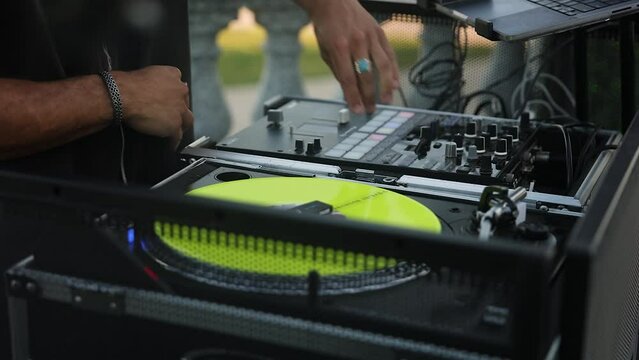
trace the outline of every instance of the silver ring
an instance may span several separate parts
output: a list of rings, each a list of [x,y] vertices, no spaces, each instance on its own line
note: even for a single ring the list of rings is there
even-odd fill
[[[354,61],[355,72],[356,71],[359,75],[367,73],[371,71],[371,62],[369,59],[365,58],[361,58]]]

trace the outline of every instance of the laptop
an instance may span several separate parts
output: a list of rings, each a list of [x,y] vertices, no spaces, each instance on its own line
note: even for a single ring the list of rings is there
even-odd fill
[[[396,2],[404,4],[410,2],[416,5],[434,7],[437,11],[473,26],[480,35],[495,40],[522,40],[565,31],[639,12],[639,0],[427,0],[402,0]]]

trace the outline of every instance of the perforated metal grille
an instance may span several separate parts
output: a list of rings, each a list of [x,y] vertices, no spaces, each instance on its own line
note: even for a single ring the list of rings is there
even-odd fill
[[[395,96],[394,104],[418,108],[477,114],[510,118],[519,111],[522,106],[518,97],[514,97],[514,92],[523,81],[526,70],[533,74],[545,59],[539,56],[547,47],[545,42],[540,40],[525,42],[492,42],[476,34],[473,28],[463,26],[452,19],[437,15],[421,16],[402,14],[373,14],[380,23],[395,50],[400,68],[400,80],[405,97]],[[530,100],[536,99],[539,95],[531,92]],[[534,101],[530,106],[538,107]]]
[[[390,258],[329,248],[282,241],[254,236],[169,223],[155,222],[155,233],[157,237],[145,242],[144,247],[152,256],[167,267],[197,281],[233,289],[253,292],[273,294],[305,295],[309,292],[308,278],[310,272],[317,272],[321,277],[319,294],[328,295],[359,292],[383,288],[399,284],[427,274],[430,270],[426,265],[403,261]]]

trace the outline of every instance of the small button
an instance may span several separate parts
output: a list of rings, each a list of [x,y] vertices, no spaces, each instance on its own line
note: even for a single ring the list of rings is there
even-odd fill
[[[377,128],[377,126],[371,126],[367,125],[360,128],[359,131],[364,132],[370,133],[375,131]]]
[[[366,146],[370,146],[372,147],[378,144],[380,142],[378,141],[372,140],[368,139],[370,140],[365,140],[359,145]]]
[[[386,137],[385,135],[377,134],[373,134],[369,136],[368,139],[378,141],[383,141]]]
[[[380,134],[384,134],[387,135],[392,134],[395,130],[396,129],[388,128],[381,128],[376,131],[376,133]]]
[[[369,136],[368,134],[360,132],[355,132],[349,136],[349,138],[362,139],[367,138],[365,137]]]
[[[400,123],[404,123],[409,120],[407,119],[409,118],[402,117],[398,117],[400,116],[396,117],[395,117],[391,119],[391,121]]]
[[[335,150],[331,150],[327,152],[324,155],[328,157],[333,157],[337,158],[342,157],[345,153],[346,151]]]
[[[343,156],[343,158],[348,159],[357,160],[361,159],[364,155],[364,153],[362,152],[356,152],[352,151]]]
[[[393,116],[398,113],[395,111],[388,110],[385,110],[381,111],[379,115],[382,115]]]
[[[385,123],[387,124],[383,126],[386,128],[389,128],[396,129],[400,127],[402,125],[396,122],[388,122],[390,123]]]
[[[372,149],[374,147],[372,146],[360,145],[358,146],[357,146],[351,151],[355,152],[359,152],[366,153]]]
[[[341,143],[343,144],[339,144],[333,147],[331,150],[346,151],[347,151],[353,148],[354,145],[345,144]]]
[[[402,117],[408,119],[412,118],[415,114],[412,112],[401,112],[397,115],[400,117]]]
[[[346,139],[345,139],[339,144],[351,145],[355,145],[360,142],[360,139],[348,138]]]

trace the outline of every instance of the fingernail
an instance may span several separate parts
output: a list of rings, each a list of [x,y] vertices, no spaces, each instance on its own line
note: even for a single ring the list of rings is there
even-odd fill
[[[392,95],[390,94],[384,94],[381,99],[383,103],[388,104],[392,102]]]
[[[353,107],[352,111],[357,114],[363,114],[364,112],[364,108],[362,104],[358,104]]]
[[[400,86],[400,82],[398,80],[394,80],[393,85],[394,89],[398,89]]]

